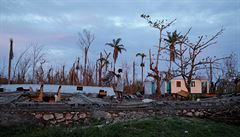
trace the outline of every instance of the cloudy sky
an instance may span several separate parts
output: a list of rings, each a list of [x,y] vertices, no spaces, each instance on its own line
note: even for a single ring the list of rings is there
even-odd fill
[[[88,29],[95,34],[95,39],[89,53],[90,60],[94,61],[98,56],[100,51],[104,49],[108,51],[112,51],[111,47],[106,47],[105,43],[112,41],[113,38],[122,38],[122,43],[128,51],[119,56],[119,67],[123,61],[135,60],[140,61],[134,56],[139,52],[143,52],[148,53],[149,48],[154,50],[154,46],[158,41],[158,31],[149,27],[145,20],[139,17],[142,14],[148,14],[154,19],[166,19],[171,20],[177,18],[176,23],[167,31],[176,30],[183,33],[192,27],[190,35],[193,41],[200,35],[213,35],[223,27],[225,31],[218,39],[218,44],[208,48],[201,56],[210,55],[214,55],[221,57],[229,54],[234,51],[240,57],[240,1],[238,0],[177,0],[99,0],[0,0],[0,64],[2,65],[4,60],[8,60],[9,38],[14,38],[14,53],[15,57],[28,46],[33,42],[39,43],[39,45],[44,45],[45,52],[50,64],[56,66],[64,64],[69,65],[73,63],[79,55],[82,60],[82,52],[77,43],[78,35],[76,35],[84,29]]]

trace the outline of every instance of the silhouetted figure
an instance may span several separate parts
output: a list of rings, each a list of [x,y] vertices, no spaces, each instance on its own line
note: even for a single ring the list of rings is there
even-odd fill
[[[115,91],[117,94],[117,99],[121,101],[122,101],[123,95],[124,85],[123,76],[122,69],[118,69],[118,74],[115,74],[115,75],[117,78],[117,86],[115,90]]]

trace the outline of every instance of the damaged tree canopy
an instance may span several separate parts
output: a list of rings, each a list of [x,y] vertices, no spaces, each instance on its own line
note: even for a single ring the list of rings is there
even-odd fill
[[[147,75],[152,77],[156,80],[157,84],[157,94],[159,97],[160,93],[160,82],[163,78],[158,67],[160,60],[166,61],[170,63],[168,72],[166,72],[166,76],[172,76],[167,78],[167,81],[174,77],[182,77],[188,92],[191,93],[191,81],[195,78],[196,74],[199,70],[204,69],[204,65],[211,63],[206,59],[200,58],[200,54],[208,47],[217,43],[217,38],[223,33],[224,29],[220,29],[217,33],[210,37],[205,36],[198,36],[196,43],[189,40],[188,36],[191,30],[191,28],[182,36],[181,33],[177,33],[177,30],[170,32],[166,31],[166,34],[163,34],[165,30],[169,28],[176,20],[176,19],[169,22],[166,20],[159,20],[153,21],[149,15],[142,14],[141,17],[145,19],[151,27],[159,30],[159,42],[157,48],[157,57],[154,59],[150,49],[149,51],[150,65],[150,70],[153,71]],[[162,53],[169,53],[169,59],[164,59]],[[163,38],[166,43],[161,42]],[[215,62],[221,59],[216,59]]]
[[[200,53],[201,53],[208,47],[217,43],[216,40],[223,32],[223,29],[220,29],[216,34],[209,38],[205,38],[205,40],[203,36],[198,37],[198,40],[194,43],[190,42],[187,36],[189,33],[191,29],[189,29],[182,39],[181,42],[175,52],[178,56],[174,62],[174,65],[175,63],[177,69],[174,70],[176,74],[174,75],[177,76],[181,76],[183,79],[185,83],[185,85],[189,93],[191,93],[191,84],[192,78],[193,80],[196,75],[196,73],[200,70],[204,69],[203,65],[211,63],[206,59],[204,60],[200,58]]]

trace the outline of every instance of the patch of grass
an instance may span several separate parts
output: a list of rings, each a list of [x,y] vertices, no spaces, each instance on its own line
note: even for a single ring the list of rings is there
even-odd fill
[[[239,126],[224,124],[226,123],[219,123],[208,120],[199,119],[193,118],[171,117],[154,117],[150,118],[134,121],[116,123],[116,124],[104,126],[100,128],[92,126],[93,127],[84,128],[78,125],[75,125],[71,127],[59,126],[61,127],[27,127],[27,126],[12,128],[0,128],[0,136],[3,137],[64,137],[123,137],[206,137],[204,136],[211,137],[236,137],[240,136],[240,128]]]

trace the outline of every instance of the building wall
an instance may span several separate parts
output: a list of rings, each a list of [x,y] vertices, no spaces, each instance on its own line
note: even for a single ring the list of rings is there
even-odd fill
[[[187,89],[185,85],[184,80],[180,79],[175,79],[171,80],[171,95],[173,92],[173,94],[178,92],[182,90],[187,91]],[[192,80],[195,81],[195,87],[191,87],[191,93],[195,93],[197,94],[202,93],[203,89],[202,86],[202,82],[207,82],[206,93],[209,93],[209,82],[206,80]],[[156,82],[155,84],[155,88],[153,92],[152,86],[150,81],[145,81],[144,84],[145,88],[144,86],[145,94],[147,95],[151,95],[155,93],[156,87]],[[162,96],[164,94],[168,94],[167,89],[167,81],[163,81],[165,82],[161,82],[161,92]],[[177,81],[181,81],[181,87],[177,87],[176,84]]]
[[[182,90],[187,91],[187,89],[185,85],[184,80],[171,80],[171,93],[176,93]],[[191,87],[191,93],[202,93],[202,82],[208,82],[205,80],[193,80],[195,83],[195,87]],[[177,81],[180,81],[181,83],[181,87],[177,87]],[[167,92],[166,90],[165,92]]]
[[[144,84],[144,94],[147,95],[152,95],[152,82],[150,81],[145,81]]]
[[[99,93],[99,90],[102,90],[107,91],[107,95],[110,96],[111,96],[115,95],[114,91],[112,87],[106,87],[90,86],[83,86],[83,90],[79,91],[77,90],[77,86],[71,85],[62,85],[61,92],[64,93],[76,93],[80,92],[81,93]],[[19,87],[24,87],[22,88],[27,89],[31,87],[35,92],[35,90],[40,88],[40,84],[2,84],[4,85],[0,85],[0,88],[4,88],[6,92],[7,91],[16,91],[16,88]],[[44,92],[57,92],[59,85],[44,84]]]

